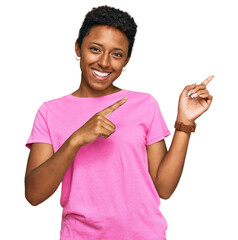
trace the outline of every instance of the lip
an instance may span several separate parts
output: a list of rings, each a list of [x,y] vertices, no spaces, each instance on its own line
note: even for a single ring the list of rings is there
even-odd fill
[[[92,73],[95,78],[100,81],[104,81],[108,79],[111,74],[111,72],[102,71],[95,69],[92,68],[91,71],[92,69]],[[95,73],[95,71],[101,72],[104,73],[110,73],[108,75],[104,76],[100,76]]]

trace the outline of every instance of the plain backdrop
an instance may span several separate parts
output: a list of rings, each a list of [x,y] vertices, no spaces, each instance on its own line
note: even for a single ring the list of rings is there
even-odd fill
[[[80,71],[74,50],[74,45],[80,27],[86,13],[93,7],[106,4],[126,11],[133,16],[138,26],[138,30],[130,62],[120,77],[114,82],[116,86],[125,89],[150,93],[157,99],[171,135],[165,139],[168,149],[172,140],[177,112],[178,96],[187,84],[200,83],[211,74],[216,77],[206,86],[214,98],[210,109],[196,120],[197,126],[196,132],[192,134],[182,176],[177,188],[169,200],[161,200],[161,210],[168,223],[167,240],[197,240],[206,239],[225,240],[238,240],[237,224],[238,208],[237,184],[238,180],[237,170],[237,85],[238,43],[237,26],[238,18],[236,1],[204,0],[197,1],[185,0],[163,1],[159,0],[135,1],[122,0],[118,1],[81,1],[43,0],[39,1],[13,0],[0,2],[1,42],[0,46],[1,112],[0,125],[1,145],[1,169],[0,173],[1,195],[0,199],[1,209],[1,235],[6,239],[40,240],[45,239],[55,240],[59,238],[62,210],[59,202],[61,185],[53,196],[35,208],[27,202],[24,196],[24,176],[29,150],[24,146],[30,133],[37,110],[43,102],[72,93],[80,86]]]

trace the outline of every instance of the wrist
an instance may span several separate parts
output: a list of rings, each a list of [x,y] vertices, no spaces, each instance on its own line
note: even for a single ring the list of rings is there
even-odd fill
[[[179,118],[179,120],[177,119],[174,126],[176,130],[188,133],[195,132],[196,127],[196,123],[193,121],[183,121],[185,120],[181,121]]]
[[[82,143],[81,145],[81,140],[80,140],[78,135],[74,133],[68,138],[69,145],[74,149],[80,149],[83,145]]]
[[[179,122],[180,122],[186,125],[194,125],[195,124],[195,120],[190,119],[181,117],[179,116],[178,115],[176,121]]]

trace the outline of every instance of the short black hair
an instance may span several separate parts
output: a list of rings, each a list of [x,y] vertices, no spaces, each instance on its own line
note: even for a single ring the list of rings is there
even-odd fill
[[[128,13],[116,8],[107,6],[108,5],[103,5],[105,6],[100,6],[96,8],[92,8],[92,10],[87,13],[78,34],[77,42],[79,46],[80,47],[81,47],[83,40],[84,37],[88,34],[89,34],[91,28],[98,25],[105,25],[114,27],[118,29],[124,33],[128,39],[129,43],[128,54],[128,58],[131,54],[132,50],[135,39],[136,32],[137,30],[137,26],[133,18]]]

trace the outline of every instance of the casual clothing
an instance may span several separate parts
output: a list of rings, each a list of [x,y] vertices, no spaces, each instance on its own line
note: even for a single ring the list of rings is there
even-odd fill
[[[90,119],[93,115],[127,96],[127,101],[107,117],[116,127],[115,132],[106,139],[99,137],[91,143],[80,148],[74,160],[68,169],[62,181],[61,204],[63,208],[61,229],[60,234],[62,240],[136,240],[162,240],[166,239],[167,222],[159,210],[160,199],[149,173],[146,146],[161,140],[170,134],[162,115],[156,99],[151,94],[122,89],[121,91],[112,94],[99,97],[89,98],[76,97],[70,94],[57,99],[51,100],[43,103],[37,112],[31,134],[26,145],[29,149],[32,142],[41,142],[53,145],[54,153],[58,150],[68,137]]]

